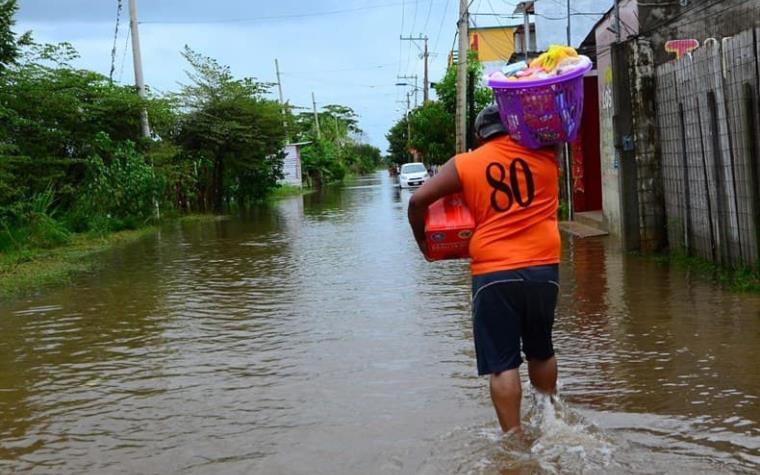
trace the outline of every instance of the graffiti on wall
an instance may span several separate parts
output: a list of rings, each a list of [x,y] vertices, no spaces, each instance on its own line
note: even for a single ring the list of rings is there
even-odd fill
[[[605,170],[615,171],[619,168],[619,164],[614,147],[614,139],[613,122],[614,110],[613,87],[613,74],[611,64],[604,69],[600,102],[601,107],[600,122],[600,127],[602,147],[603,153],[608,153],[611,158],[611,168],[605,168]]]
[[[665,43],[665,48],[666,52],[675,54],[676,58],[680,58],[687,54],[696,49],[700,47],[699,41],[695,39],[678,39],[676,40],[670,40]]]

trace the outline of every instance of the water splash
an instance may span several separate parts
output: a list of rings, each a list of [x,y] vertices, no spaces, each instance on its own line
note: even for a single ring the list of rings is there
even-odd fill
[[[530,396],[531,403],[527,415],[527,422],[524,426],[526,440],[530,445],[529,452],[532,458],[548,473],[559,473],[560,469],[564,472],[573,473],[601,471],[612,463],[613,447],[601,431],[565,404],[559,396],[551,396],[533,391]]]

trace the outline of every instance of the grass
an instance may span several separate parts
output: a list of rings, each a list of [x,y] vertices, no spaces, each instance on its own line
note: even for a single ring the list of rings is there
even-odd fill
[[[159,226],[148,226],[134,230],[124,230],[103,235],[95,233],[72,234],[69,243],[50,249],[36,248],[15,250],[7,252],[0,252],[0,300],[21,296],[48,287],[66,284],[76,275],[93,269],[98,263],[98,255],[104,251],[133,242],[158,230]],[[214,215],[188,215],[173,219],[169,218],[166,222],[198,222],[221,219],[222,217]]]
[[[74,234],[69,244],[51,249],[25,249],[0,254],[0,299],[22,295],[47,286],[63,284],[70,281],[74,275],[92,269],[96,261],[95,257],[101,252],[119,245],[134,241],[155,231],[157,227],[148,227],[137,230],[122,231],[103,236],[87,234]]]
[[[760,293],[760,261],[753,268],[745,267],[736,269],[722,266],[702,258],[686,255],[682,253],[675,252],[670,254],[658,256],[654,258],[659,262],[692,272],[705,278],[716,282],[734,292]]]
[[[314,190],[306,186],[302,187],[298,187],[293,185],[284,184],[275,189],[271,195],[269,200],[275,200],[290,197],[308,194],[313,192]]]

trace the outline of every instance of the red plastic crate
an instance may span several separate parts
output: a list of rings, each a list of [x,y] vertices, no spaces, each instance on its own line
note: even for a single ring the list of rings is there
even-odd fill
[[[426,216],[425,229],[428,257],[433,260],[462,259],[469,257],[469,241],[475,229],[475,222],[461,194],[454,194],[440,199],[429,206]]]

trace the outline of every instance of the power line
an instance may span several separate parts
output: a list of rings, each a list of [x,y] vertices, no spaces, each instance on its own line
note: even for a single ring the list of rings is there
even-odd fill
[[[418,9],[418,5],[419,1],[414,3],[415,7],[413,17],[412,26],[410,30],[409,36],[413,35],[416,24]],[[412,45],[409,45],[407,52],[407,58],[406,65],[404,69],[405,74],[407,74],[409,70],[409,66],[411,62],[411,57]]]
[[[111,65],[109,75],[109,81],[113,84],[113,78],[115,70],[116,57],[117,51],[117,45],[119,30],[121,12],[123,7],[122,0],[117,0],[117,10],[116,17],[114,38],[113,45],[111,53]]]
[[[401,18],[401,23],[400,36],[404,34],[405,18],[405,2],[402,1]],[[398,64],[397,71],[396,75],[398,76],[401,71],[401,67],[403,52],[403,43],[399,40],[399,59]],[[398,89],[397,91],[396,100],[398,100]]]
[[[280,73],[283,75],[313,74],[327,73],[370,70],[381,69],[391,66],[397,65],[401,62],[395,62],[391,63],[388,63],[376,65],[334,69],[324,70],[292,71],[286,71]]]
[[[433,0],[430,0],[427,16],[425,23],[423,27],[423,32],[427,33],[427,28],[429,23],[432,11],[433,4]]]
[[[346,13],[386,8],[405,4],[407,2],[397,2],[378,4],[349,8],[331,10],[318,12],[291,14],[276,15],[246,18],[232,19],[206,20],[152,20],[140,21],[140,24],[213,24],[236,23],[248,23],[275,20],[307,18],[336,15]],[[416,5],[427,0],[410,0]]]
[[[443,16],[442,16],[435,42],[434,44],[433,51],[435,52],[439,51],[437,49],[444,24],[446,19],[446,15],[448,11],[449,3],[450,5],[450,0],[447,0],[444,10]]]
[[[131,34],[131,30],[127,29],[121,62],[118,82],[121,82],[122,80],[124,70],[125,62],[127,54],[129,41]]]
[[[487,0],[488,5],[492,13],[496,14],[495,9],[492,4],[491,0]],[[507,31],[503,30],[508,42],[513,41],[513,36],[511,39]],[[499,27],[503,29],[505,28],[498,19],[498,15],[496,20]]]

